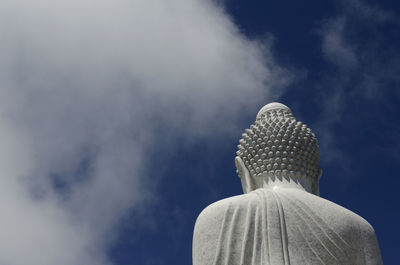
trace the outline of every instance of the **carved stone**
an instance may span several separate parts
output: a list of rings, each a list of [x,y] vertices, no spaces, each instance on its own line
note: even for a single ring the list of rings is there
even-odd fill
[[[238,174],[245,194],[225,199],[212,204],[202,211],[196,222],[193,240],[193,265],[312,265],[317,264],[334,265],[378,265],[382,263],[379,247],[374,230],[368,222],[356,214],[336,204],[319,197],[319,181],[321,174],[319,167],[319,150],[316,137],[307,126],[295,120],[290,109],[281,103],[272,103],[263,107],[258,114],[255,123],[243,134],[235,160]]]

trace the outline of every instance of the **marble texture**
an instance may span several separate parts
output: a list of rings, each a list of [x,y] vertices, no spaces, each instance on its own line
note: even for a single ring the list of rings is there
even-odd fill
[[[317,264],[334,265],[377,265],[382,264],[379,246],[374,230],[368,222],[356,214],[334,203],[319,197],[318,185],[321,174],[318,164],[319,158],[318,144],[315,136],[307,126],[295,120],[289,108],[279,103],[270,103],[262,108],[258,114],[255,123],[243,134],[235,160],[238,174],[245,194],[229,198],[213,203],[201,212],[195,224],[193,240],[193,265],[282,265],[297,264],[312,265]]]

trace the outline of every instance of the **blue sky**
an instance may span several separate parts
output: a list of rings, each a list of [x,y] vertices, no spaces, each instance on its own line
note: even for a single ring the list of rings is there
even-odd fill
[[[254,121],[257,111],[272,100],[289,105],[297,119],[307,124],[319,139],[323,175],[320,184],[321,196],[352,210],[369,221],[376,230],[385,264],[396,264],[396,254],[400,248],[398,226],[400,216],[398,192],[400,163],[400,120],[397,115],[400,111],[400,7],[396,1],[301,1],[209,0],[100,0],[40,1],[15,0],[0,2],[0,142],[0,207],[1,211],[0,265],[64,265],[191,264],[191,242],[194,223],[201,210],[214,201],[241,193],[240,181],[236,176],[233,160],[241,133]]]

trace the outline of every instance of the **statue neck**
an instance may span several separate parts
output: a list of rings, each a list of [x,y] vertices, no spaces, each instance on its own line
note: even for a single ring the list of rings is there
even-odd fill
[[[263,178],[262,183],[258,186],[267,189],[282,189],[284,188],[297,189],[305,191],[312,193],[312,185],[310,181],[306,181],[295,177],[265,177],[267,178]]]

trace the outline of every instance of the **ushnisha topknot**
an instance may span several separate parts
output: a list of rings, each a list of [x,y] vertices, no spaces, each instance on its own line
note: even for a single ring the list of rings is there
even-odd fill
[[[265,112],[273,110],[286,110],[290,112],[291,114],[291,112],[290,108],[283,104],[277,102],[274,102],[270,103],[261,108],[256,117],[257,117],[257,119],[261,117]]]
[[[243,161],[251,176],[254,177],[264,176],[271,177],[295,177],[313,181],[319,178],[320,172],[319,165],[319,149],[317,140],[314,133],[304,124],[296,120],[289,108],[283,104],[274,102],[266,105],[258,112],[255,123],[245,130],[239,142],[237,154]]]

